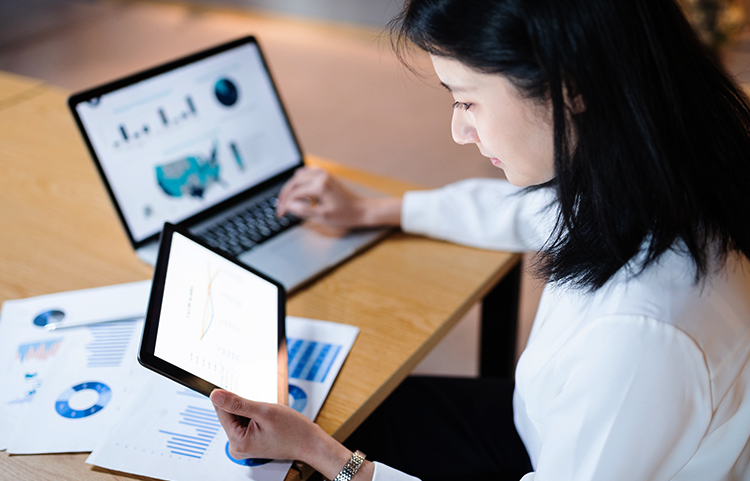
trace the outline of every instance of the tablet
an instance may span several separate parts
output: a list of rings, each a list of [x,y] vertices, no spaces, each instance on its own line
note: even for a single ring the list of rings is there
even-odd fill
[[[248,399],[265,402],[288,404],[287,361],[285,330],[285,291],[281,284],[265,275],[235,261],[192,236],[182,228],[166,223],[162,232],[138,359],[143,366],[207,396],[216,388],[226,389]]]

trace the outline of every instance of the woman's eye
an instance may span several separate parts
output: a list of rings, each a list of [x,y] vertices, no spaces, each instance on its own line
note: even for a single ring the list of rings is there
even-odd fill
[[[456,101],[453,105],[453,109],[461,108],[464,110],[469,110],[472,105],[472,103],[460,102]]]

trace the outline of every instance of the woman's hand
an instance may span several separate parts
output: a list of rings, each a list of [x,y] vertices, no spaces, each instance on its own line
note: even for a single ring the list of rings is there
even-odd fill
[[[302,414],[287,406],[250,401],[227,391],[215,390],[211,395],[219,420],[227,434],[230,446],[230,453],[237,458],[301,459],[305,450],[315,441],[316,426]]]
[[[347,228],[381,226],[396,226],[400,224],[401,198],[370,199],[353,193],[323,169],[313,168],[300,168],[281,190],[276,214],[282,216],[289,212],[299,217],[329,226]]]
[[[327,434],[317,425],[298,412],[287,406],[251,401],[224,390],[216,390],[211,393],[210,398],[214,405],[220,422],[228,437],[230,454],[237,459],[260,458],[297,460],[307,463],[329,479],[333,479],[351,457],[351,452]],[[361,470],[361,475],[355,479],[371,479],[373,466],[368,462]]]

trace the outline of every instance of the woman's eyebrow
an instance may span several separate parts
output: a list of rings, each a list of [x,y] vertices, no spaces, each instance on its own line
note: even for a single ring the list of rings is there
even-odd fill
[[[470,90],[470,89],[458,86],[452,86],[445,83],[441,81],[440,84],[447,90],[452,93],[464,93]]]

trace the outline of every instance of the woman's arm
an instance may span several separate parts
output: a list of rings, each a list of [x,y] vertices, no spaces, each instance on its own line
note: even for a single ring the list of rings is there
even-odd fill
[[[438,189],[407,192],[404,197],[366,198],[349,191],[333,177],[322,169],[305,168],[298,170],[279,195],[278,216],[290,212],[305,219],[336,227],[402,226],[404,231],[482,248],[506,250],[520,252],[539,250],[551,233],[556,219],[556,211],[553,194],[549,189],[526,194],[502,179],[470,179],[453,183]]]
[[[404,231],[480,248],[522,252],[536,251],[542,248],[554,229],[557,211],[554,192],[549,189],[525,192],[502,179],[475,178],[458,181],[437,189],[407,192],[403,199],[401,224]]]

